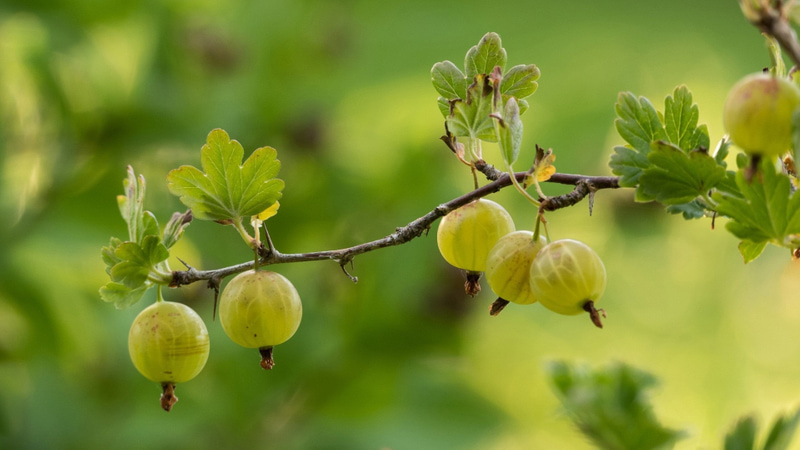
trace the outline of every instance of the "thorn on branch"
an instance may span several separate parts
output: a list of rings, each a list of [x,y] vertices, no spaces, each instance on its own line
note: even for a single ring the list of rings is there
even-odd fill
[[[343,258],[337,261],[345,275],[354,283],[358,283],[358,277],[354,276],[348,272],[346,266],[349,262],[351,270],[354,270],[354,263],[352,258]]]
[[[215,293],[212,314],[212,321],[215,321],[217,307],[220,291],[221,277],[212,277],[207,284],[207,288],[213,289]]]

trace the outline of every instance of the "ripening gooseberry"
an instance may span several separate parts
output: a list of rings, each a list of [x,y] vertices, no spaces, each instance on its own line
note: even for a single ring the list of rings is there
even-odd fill
[[[520,304],[530,304],[536,301],[530,287],[530,267],[536,255],[547,244],[546,239],[542,236],[535,240],[533,238],[533,233],[529,231],[515,231],[500,238],[488,254],[485,272],[487,281],[494,292],[500,299]],[[494,314],[500,312],[493,309]]]
[[[477,280],[481,272],[485,270],[487,257],[490,250],[501,237],[515,230],[513,220],[502,206],[490,200],[484,199],[479,199],[450,212],[441,220],[437,233],[437,243],[441,254],[448,263],[458,268],[468,271],[467,293],[474,296],[480,288]]]
[[[788,151],[792,144],[792,115],[800,103],[800,90],[792,81],[762,73],[746,76],[735,84],[728,94],[723,111],[723,124],[735,144],[749,154],[765,156],[776,156]]]
[[[267,271],[255,271],[251,270],[235,276],[225,288],[220,298],[219,315],[224,331],[236,343],[247,348],[258,348],[262,356],[262,368],[269,370],[275,365],[272,356],[273,347],[286,341],[294,335],[299,326],[302,316],[302,304],[298,293],[290,281],[278,273]]]
[[[158,301],[143,310],[135,319],[129,332],[129,352],[134,365],[140,373],[150,380],[161,383],[164,391],[161,398],[162,408],[169,412],[178,399],[174,394],[175,384],[191,380],[202,370],[208,358],[209,352],[209,337],[205,324],[196,312],[184,304],[164,301]]]
[[[533,296],[545,307],[557,313],[567,315],[576,315],[584,311],[589,312],[595,325],[602,328],[598,311],[593,307],[604,292],[606,284],[606,273],[604,265],[598,255],[584,243],[569,239],[551,242],[540,250],[530,267],[530,286]]]

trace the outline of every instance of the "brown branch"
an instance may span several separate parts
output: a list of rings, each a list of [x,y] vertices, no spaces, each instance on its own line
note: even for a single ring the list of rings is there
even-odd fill
[[[452,211],[473,201],[491,194],[511,185],[511,181],[507,173],[501,172],[484,162],[481,167],[476,167],[492,182],[470,192],[438,206],[423,216],[416,219],[405,226],[397,228],[394,233],[379,239],[342,249],[292,254],[285,254],[273,249],[261,248],[258,266],[265,266],[275,264],[328,260],[337,262],[342,268],[353,260],[355,256],[383,248],[404,244],[426,233],[434,222]],[[561,184],[575,185],[576,189],[572,193],[557,197],[547,199],[545,209],[550,211],[573,205],[595,190],[619,188],[618,177],[599,177],[565,174],[554,174],[548,181]],[[240,264],[213,270],[200,270],[190,267],[184,271],[175,271],[170,286],[177,287],[203,280],[220,280],[225,277],[251,269],[255,266],[254,260]],[[518,180],[524,179],[526,172],[514,173]]]
[[[788,10],[785,6],[783,1],[777,1],[772,4],[763,0],[754,2],[751,0],[740,0],[740,5],[747,19],[762,32],[774,38],[789,55],[794,63],[795,67],[800,67],[800,43],[798,43],[797,35],[791,27],[787,16]]]

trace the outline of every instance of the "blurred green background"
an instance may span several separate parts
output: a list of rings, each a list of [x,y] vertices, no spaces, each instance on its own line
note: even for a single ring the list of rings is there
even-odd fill
[[[207,321],[212,340],[210,360],[201,375],[177,389],[181,400],[169,415],[158,408],[159,387],[136,373],[127,353],[127,333],[134,316],[154,299],[154,291],[128,311],[101,302],[96,290],[108,280],[99,253],[110,237],[127,234],[115,202],[128,163],[149,180],[146,205],[162,222],[184,207],[166,191],[166,172],[181,164],[199,164],[199,150],[211,128],[223,127],[249,151],[266,144],[277,148],[286,185],[279,214],[268,222],[277,248],[286,253],[345,247],[380,237],[471,188],[472,177],[438,139],[443,129],[428,71],[435,62],[448,59],[461,66],[465,52],[489,30],[500,33],[512,64],[536,63],[543,72],[526,116],[523,159],[531,160],[534,142],[555,149],[559,172],[606,175],[610,149],[620,141],[613,128],[614,104],[619,90],[648,96],[659,108],[678,83],[690,86],[714,141],[722,136],[720,110],[729,85],[769,63],[762,37],[743,19],[734,0],[477,2],[473,1],[184,1],[5,0],[0,6],[0,343],[0,447],[86,449],[168,448],[361,449],[581,449],[590,447],[564,415],[544,376],[544,363],[556,358],[598,365],[619,360],[656,374],[662,382],[653,399],[663,423],[692,433],[677,448],[717,448],[730,425],[742,414],[755,412],[763,422],[800,401],[800,268],[790,265],[787,253],[773,248],[746,267],[720,221],[712,232],[709,221],[685,222],[653,205],[633,204],[631,190],[599,192],[591,219],[585,203],[548,215],[552,237],[580,239],[595,248],[607,265],[609,286],[602,303],[609,314],[604,331],[596,330],[586,318],[558,316],[539,306],[510,306],[497,318],[488,317],[489,289],[474,299],[463,296],[462,275],[439,257],[434,236],[357,257],[353,272],[361,280],[353,285],[333,262],[273,266],[293,281],[304,301],[304,321],[294,338],[276,349],[276,369],[265,374],[254,351],[235,346],[211,318],[212,295],[199,284],[165,292],[167,299],[189,303]],[[234,229],[195,221],[173,253],[199,268],[217,268],[251,258]],[[519,228],[531,228],[536,212],[509,189],[491,197],[507,206]],[[549,195],[566,192],[564,187],[546,185]],[[497,161],[496,150],[489,147],[486,159]]]

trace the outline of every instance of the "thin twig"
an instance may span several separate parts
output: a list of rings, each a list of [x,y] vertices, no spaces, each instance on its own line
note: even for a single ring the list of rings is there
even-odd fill
[[[303,253],[285,254],[273,248],[268,252],[263,252],[258,266],[277,264],[328,260],[337,262],[343,269],[346,264],[351,262],[355,256],[383,248],[404,244],[426,233],[434,222],[452,211],[473,201],[491,194],[511,185],[511,180],[507,173],[498,171],[493,167],[484,163],[482,165],[476,164],[476,168],[494,181],[470,192],[438,206],[423,216],[416,219],[405,226],[397,228],[394,233],[379,239],[342,249]],[[577,191],[581,189],[580,194],[573,193],[548,199],[548,203],[553,203],[547,210],[553,210],[576,204],[592,190],[619,188],[618,177],[599,177],[565,174],[555,174],[547,181],[560,184],[575,185]],[[255,261],[243,263],[214,270],[199,270],[192,268],[182,271],[173,271],[172,288],[203,280],[219,279],[254,268]],[[515,176],[519,181],[525,177],[526,172],[516,172]],[[563,197],[571,197],[567,200],[559,200]],[[493,171],[497,171],[500,175],[496,176]]]

